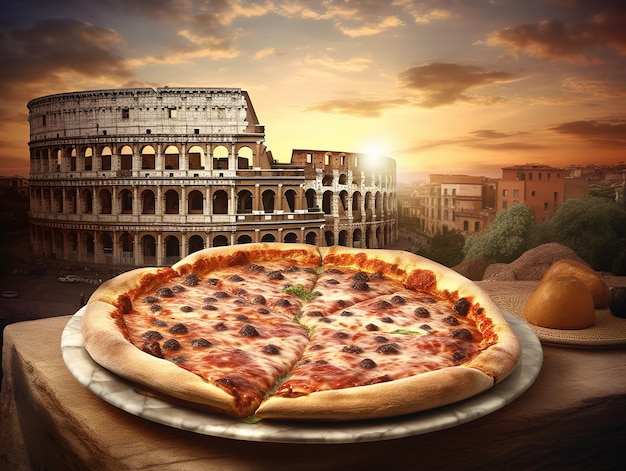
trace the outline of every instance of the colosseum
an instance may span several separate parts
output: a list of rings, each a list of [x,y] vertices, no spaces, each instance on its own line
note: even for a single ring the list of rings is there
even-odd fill
[[[396,168],[394,159],[354,153],[311,150],[293,150],[290,163],[279,163],[265,145],[265,129],[259,122],[247,91],[235,88],[171,88],[167,87],[100,90],[57,94],[34,99],[28,102],[30,130],[30,239],[34,254],[71,262],[131,266],[162,266],[171,264],[190,253],[206,247],[261,242],[307,243],[322,246],[338,245],[373,248],[383,247],[397,240]]]

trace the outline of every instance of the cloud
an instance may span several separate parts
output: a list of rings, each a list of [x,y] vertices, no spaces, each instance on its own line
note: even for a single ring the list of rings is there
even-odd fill
[[[32,89],[42,90],[74,88],[77,82],[88,81],[96,83],[107,82],[111,85],[133,83],[136,77],[128,67],[125,60],[116,50],[122,46],[122,40],[115,30],[98,27],[86,22],[70,19],[44,19],[25,28],[5,32],[0,41],[0,62],[6,65],[0,70],[0,81],[4,84],[4,99],[23,100]]]
[[[306,68],[313,67],[317,70],[323,69],[338,72],[361,72],[367,69],[370,65],[372,61],[370,59],[362,57],[354,57],[344,60],[337,60],[325,54],[317,56],[307,55],[304,60]]]
[[[597,144],[608,147],[619,147],[623,148],[626,143],[626,117],[619,117],[615,118],[611,118],[591,120],[582,120],[565,122],[549,129],[555,132],[593,141]]]
[[[512,82],[519,79],[508,72],[486,70],[482,67],[461,65],[449,63],[432,63],[427,65],[412,67],[400,73],[399,78],[405,87],[420,92],[422,99],[420,106],[431,108],[454,103],[458,101],[479,101],[487,103],[494,100],[487,100],[483,98],[471,97],[466,94],[469,90],[494,84]]]
[[[511,26],[493,32],[488,36],[487,44],[494,46],[505,46],[515,56],[522,54],[546,60],[582,63],[603,61],[602,53],[609,49],[615,50],[621,55],[626,55],[626,36],[623,31],[626,23],[626,10],[623,3],[617,2],[599,2],[587,3],[586,8],[595,7],[597,11],[583,10],[588,15],[580,21],[568,23],[558,19],[545,19],[537,23]]]
[[[380,117],[383,111],[407,104],[409,102],[405,99],[387,100],[351,99],[335,99],[318,103],[307,108],[307,111],[314,111],[335,114],[342,114],[366,118],[373,118]]]

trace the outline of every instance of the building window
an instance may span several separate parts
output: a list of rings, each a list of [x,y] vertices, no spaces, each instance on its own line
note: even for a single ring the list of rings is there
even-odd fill
[[[529,172],[528,176],[528,180],[532,180],[533,179],[533,175],[532,172]]]
[[[42,115],[42,124],[45,128],[46,124],[46,115],[44,115],[46,114]]]
[[[480,222],[476,221],[474,224],[474,232],[480,232]]]
[[[549,211],[549,205],[546,201],[546,203],[544,203],[544,211]]]
[[[533,191],[531,191],[531,196],[534,197],[536,196],[536,193],[533,189]]]
[[[540,171],[538,174],[538,180],[542,180],[542,174]]]
[[[176,116],[176,108],[168,108],[168,118],[175,118]]]
[[[307,153],[306,156],[306,163],[308,164],[312,164],[313,162],[313,155],[311,153]]]
[[[508,190],[506,189],[505,188],[502,192],[502,196],[506,197],[507,195],[508,197]]]
[[[196,134],[196,135],[200,134],[200,129],[196,128],[195,130],[194,128],[194,134]]]
[[[503,201],[502,204],[502,209],[507,209],[508,205],[507,201]]]
[[[469,231],[469,221],[465,220],[463,223],[463,229],[465,232]]]
[[[129,108],[123,108],[122,111],[122,119],[129,119]]]
[[[513,191],[513,197],[515,198],[519,198],[519,190],[515,189]]]

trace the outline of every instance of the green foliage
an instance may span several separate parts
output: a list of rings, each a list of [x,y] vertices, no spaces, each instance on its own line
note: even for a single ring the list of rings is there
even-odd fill
[[[605,183],[595,183],[589,187],[588,197],[600,197],[609,200],[614,201],[616,194],[616,188],[613,184]]]
[[[482,257],[489,263],[510,263],[531,247],[536,226],[532,210],[524,203],[515,203],[509,208],[498,212],[495,219],[491,224],[487,233],[480,235],[474,235],[467,239],[464,250],[467,258],[475,258]]]
[[[581,199],[570,199],[561,204],[552,218],[544,222],[548,228],[547,234],[551,240],[562,244],[572,249],[595,269],[601,271],[623,272],[626,258],[624,239],[626,239],[626,209],[614,201],[601,197],[588,197]]]
[[[451,267],[457,265],[463,261],[464,257],[464,251],[465,239],[463,235],[456,231],[449,231],[442,234],[438,234],[432,238],[428,247],[422,254],[422,255],[446,266]]]

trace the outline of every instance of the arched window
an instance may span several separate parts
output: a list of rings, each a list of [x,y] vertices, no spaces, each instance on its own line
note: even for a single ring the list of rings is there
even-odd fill
[[[142,193],[141,199],[142,203],[142,214],[155,214],[155,197],[154,192],[150,190],[147,190]]]
[[[180,168],[179,163],[179,149],[175,146],[171,145],[166,148],[164,156],[165,158],[165,170],[177,170]]]
[[[252,213],[253,204],[253,200],[252,193],[247,190],[241,190],[237,196],[237,213],[240,214]]]
[[[112,214],[112,201],[111,192],[107,189],[103,189],[99,192],[100,214]]]
[[[262,199],[264,211],[266,213],[273,213],[274,211],[275,196],[275,192],[271,190],[267,189],[269,190],[264,191],[262,195]]]
[[[228,214],[228,195],[226,191],[222,190],[217,190],[213,195],[213,214]]]
[[[194,235],[190,237],[188,245],[189,249],[189,253],[193,253],[198,251],[204,249],[204,241],[202,237],[198,235]]]
[[[194,190],[189,193],[188,198],[188,214],[203,214],[204,200],[203,194],[200,191]]]
[[[229,245],[229,241],[227,237],[223,235],[218,235],[213,239],[212,246],[214,247],[227,246]]]
[[[133,210],[133,197],[131,191],[127,189],[121,191],[119,196],[121,208],[121,214],[132,214]]]
[[[165,194],[165,214],[179,214],[179,195],[176,190],[170,189]]]

